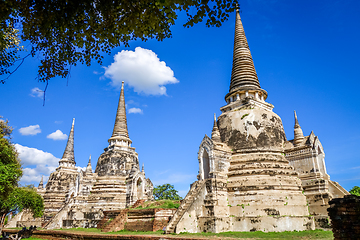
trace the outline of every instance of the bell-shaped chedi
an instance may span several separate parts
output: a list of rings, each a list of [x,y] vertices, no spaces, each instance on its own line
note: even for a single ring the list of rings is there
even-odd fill
[[[233,231],[248,231],[252,229],[271,231],[281,231],[304,230],[310,228],[313,224],[310,218],[306,204],[306,199],[302,192],[301,182],[298,175],[285,158],[284,149],[286,138],[281,119],[278,115],[272,111],[272,105],[266,102],[267,93],[260,86],[245,35],[239,13],[237,11],[235,37],[233,69],[229,93],[225,97],[228,101],[227,105],[220,109],[224,112],[220,115],[218,125],[222,141],[233,151],[228,172],[228,181],[227,185],[229,208],[230,214],[240,218],[248,219],[243,222],[234,221]],[[264,223],[261,224],[251,224],[250,218],[255,218]],[[286,219],[287,225],[282,224],[283,220],[280,216],[291,216]],[[242,204],[247,207],[242,208]]]
[[[99,158],[96,166],[95,173],[98,176],[89,196],[89,202],[95,209],[108,210],[119,210],[131,205],[139,199],[147,199],[152,197],[152,184],[150,180],[145,178],[145,172],[140,171],[138,157],[135,148],[131,147],[132,142],[129,137],[127,123],[124,90],[124,81],[122,84],[113,132],[111,137],[108,140],[109,145],[104,151]]]
[[[192,232],[257,231],[287,231],[313,229],[314,223],[309,214],[305,197],[302,193],[301,181],[294,169],[285,158],[284,147],[286,140],[281,118],[272,111],[273,105],[266,102],[267,92],[261,88],[255,69],[239,12],[237,10],[236,15],[233,64],[229,93],[225,97],[227,104],[219,110],[223,112],[214,123],[211,139],[205,136],[200,146],[198,154],[199,164],[199,170],[198,181],[194,183],[178,210],[167,227],[166,231],[179,233],[183,231]]]
[[[68,194],[70,189],[73,188],[78,175],[77,169],[75,168],[74,145],[74,125],[75,119],[73,119],[72,125],[64,152],[62,157],[59,162],[59,167],[55,171],[50,174],[48,181],[46,185],[46,190],[43,196],[44,200],[45,216],[50,216],[56,214],[68,199]]]

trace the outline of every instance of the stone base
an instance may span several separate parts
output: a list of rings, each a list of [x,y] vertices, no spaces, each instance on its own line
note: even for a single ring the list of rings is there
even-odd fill
[[[63,228],[96,228],[98,223],[101,221],[99,220],[81,219],[77,220],[63,220]]]
[[[315,226],[313,217],[303,216],[304,217],[284,216],[275,217],[271,216],[261,216],[257,217],[225,217],[221,218],[209,217],[201,217],[200,224],[199,232],[224,232],[228,231],[245,232],[257,231],[270,232],[296,231],[313,230],[315,229]]]

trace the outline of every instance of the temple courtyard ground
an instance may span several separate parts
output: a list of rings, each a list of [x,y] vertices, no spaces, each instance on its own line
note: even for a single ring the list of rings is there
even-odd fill
[[[270,232],[266,233],[258,231],[256,232],[227,232],[215,234],[213,233],[198,233],[194,234],[188,233],[163,235],[163,231],[153,232],[137,232],[123,231],[106,233],[102,233],[100,230],[92,228],[86,229],[81,228],[79,229],[40,230],[34,231],[32,237],[27,239],[35,240],[40,239],[114,239],[121,239],[144,240],[161,240],[172,239],[183,240],[187,239],[191,240],[218,239],[229,239],[227,240],[236,239],[294,239],[298,240],[313,239],[334,239],[332,231],[315,230],[311,231],[277,232]],[[12,232],[19,231],[15,229],[7,229],[4,231]]]

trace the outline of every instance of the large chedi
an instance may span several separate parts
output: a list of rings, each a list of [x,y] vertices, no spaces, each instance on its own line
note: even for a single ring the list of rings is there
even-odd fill
[[[96,227],[99,222],[104,216],[104,211],[113,210],[120,210],[131,206],[138,200],[149,200],[153,199],[153,184],[145,175],[144,166],[140,171],[138,156],[131,144],[128,133],[127,126],[124,92],[124,82],[123,82],[120,95],[114,128],[111,138],[108,140],[109,145],[99,158],[94,174],[91,165],[91,156],[85,171],[78,171],[75,166],[74,147],[74,120],[73,122],[66,147],[62,158],[59,162],[59,167],[51,174],[45,188],[42,179],[37,189],[38,193],[42,195],[44,199],[45,209],[45,215],[44,222],[38,219],[34,220],[29,212],[23,212],[14,217],[6,227],[18,227],[34,225],[48,229],[83,227]]]
[[[65,203],[71,197],[71,192],[74,192],[75,188],[75,183],[78,177],[78,172],[75,166],[76,164],[74,154],[74,125],[75,119],[73,119],[72,126],[70,132],[65,150],[61,159],[59,162],[59,167],[53,172],[50,175],[44,191],[43,189],[41,192],[42,186],[42,179],[39,185],[39,193],[43,194],[45,211],[44,210],[44,215],[48,217],[55,215],[61,208]]]
[[[92,189],[92,193],[89,197],[89,204],[92,204],[96,208],[100,208],[104,210],[113,210],[122,209],[133,204],[139,199],[148,199],[152,198],[153,191],[153,185],[150,180],[145,178],[144,170],[140,171],[139,166],[138,155],[135,151],[135,148],[131,147],[132,142],[129,137],[127,126],[124,92],[124,82],[122,82],[122,86],[115,123],[112,135],[108,141],[110,145],[105,150],[103,154],[99,157],[95,172],[97,175],[96,181]]]
[[[236,231],[286,231],[314,229],[315,225],[314,219],[310,214],[306,196],[303,192],[302,182],[295,167],[296,163],[290,165],[286,155],[291,153],[291,143],[287,141],[280,117],[272,111],[273,105],[266,102],[267,92],[260,86],[242,23],[238,10],[236,16],[233,63],[229,93],[225,97],[227,105],[219,109],[223,112],[214,123],[211,139],[205,135],[198,152],[199,168],[198,182],[193,183],[190,190],[167,227],[167,233],[176,232],[213,232]],[[326,198],[324,193],[319,195]],[[309,191],[309,195],[315,193]],[[326,207],[324,203],[321,207]]]

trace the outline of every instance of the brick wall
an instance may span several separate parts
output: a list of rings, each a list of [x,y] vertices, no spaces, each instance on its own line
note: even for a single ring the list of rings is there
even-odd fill
[[[332,230],[334,234],[334,240],[347,239],[360,239],[360,197],[352,195],[347,195],[342,198],[334,198],[329,202],[330,206],[328,209],[328,212],[331,220]]]

